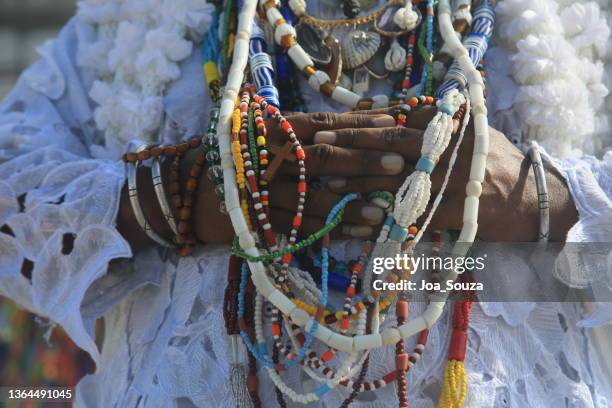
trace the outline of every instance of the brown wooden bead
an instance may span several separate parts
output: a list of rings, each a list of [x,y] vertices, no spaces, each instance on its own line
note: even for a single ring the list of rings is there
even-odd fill
[[[163,154],[164,150],[164,147],[162,146],[156,146],[151,148],[151,155],[155,157],[159,157]]]
[[[256,375],[249,375],[247,378],[247,390],[251,392],[253,392],[257,391],[258,387],[258,380]]]
[[[195,239],[190,235],[186,235],[188,234],[184,235],[177,235],[175,238],[175,243],[180,244],[178,245],[189,244],[195,244]]]
[[[206,159],[204,154],[200,154],[202,155],[197,156],[195,163],[203,167],[205,165]]]
[[[186,186],[187,190],[187,191],[192,192],[196,191],[198,187],[198,180],[193,178],[188,179]]]
[[[178,213],[179,219],[183,221],[187,221],[190,219],[191,215],[191,208],[187,207],[184,207],[180,209]]]
[[[180,194],[173,194],[171,198],[171,204],[174,209],[179,209],[182,205],[182,200]]]
[[[200,146],[201,144],[201,138],[199,137],[192,137],[194,138],[190,139],[189,144],[191,148],[196,148]]]
[[[137,156],[138,158],[138,160],[143,161],[148,160],[151,156],[151,154],[149,150],[145,150],[138,152]]]
[[[125,155],[128,162],[133,162],[137,161],[137,154],[133,152],[129,152]]]
[[[170,194],[178,194],[180,191],[180,184],[177,182],[172,182],[169,187]]]
[[[178,252],[179,256],[183,257],[191,255],[193,252],[194,247],[191,245],[186,245],[182,247],[178,250]]]
[[[191,195],[184,197],[183,203],[182,203],[184,207],[193,207],[194,199],[192,195]]]
[[[187,143],[180,143],[176,148],[179,153],[182,154],[188,151],[189,149],[189,144]]]
[[[193,165],[190,170],[190,177],[194,178],[198,178],[201,176],[202,170],[202,166],[201,166],[196,163],[196,164]]]
[[[179,233],[184,234],[190,233],[192,231],[192,227],[191,226],[188,222],[184,221],[180,221],[177,227]]]
[[[175,156],[177,153],[177,148],[174,146],[168,146],[164,147],[164,154],[170,156]]]

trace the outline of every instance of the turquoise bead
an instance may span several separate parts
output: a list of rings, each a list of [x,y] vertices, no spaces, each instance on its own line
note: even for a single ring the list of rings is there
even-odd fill
[[[455,113],[455,109],[450,105],[446,103],[442,103],[438,108],[439,111],[446,113],[451,116],[453,116]]]
[[[415,168],[416,170],[424,172],[430,174],[432,173],[434,168],[435,168],[435,164],[430,158],[426,157],[421,157],[418,161]]]
[[[393,225],[390,231],[389,238],[394,241],[401,242],[405,241],[406,238],[408,234],[408,229],[404,228],[397,224]]]
[[[327,393],[331,388],[325,383],[317,387],[314,391],[315,395],[316,395],[319,397],[320,397]]]

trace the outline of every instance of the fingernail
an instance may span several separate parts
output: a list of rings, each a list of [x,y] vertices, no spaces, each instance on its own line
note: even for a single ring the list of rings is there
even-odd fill
[[[354,226],[345,225],[343,228],[343,234],[348,235],[355,238],[365,238],[371,236],[373,233],[373,228],[368,226]]]
[[[402,171],[404,164],[404,160],[402,156],[396,153],[387,153],[382,156],[381,161],[381,166],[391,174],[396,174]]]
[[[347,180],[344,178],[330,178],[328,182],[328,186],[332,189],[340,189],[347,185]]]
[[[362,216],[367,220],[376,223],[382,222],[384,215],[384,211],[380,208],[376,206],[364,206],[361,211]]]
[[[336,133],[332,131],[319,131],[315,133],[314,140],[315,143],[332,144],[336,141]]]
[[[381,115],[372,119],[372,122],[375,127],[392,127],[396,125],[396,121],[395,120],[392,116],[388,115]]]

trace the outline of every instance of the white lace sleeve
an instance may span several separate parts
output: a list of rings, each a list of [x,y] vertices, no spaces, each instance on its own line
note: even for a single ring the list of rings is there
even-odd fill
[[[20,305],[62,326],[77,345],[89,352],[97,363],[99,357],[90,326],[84,323],[80,309],[84,294],[93,281],[105,273],[111,259],[131,256],[130,247],[114,227],[124,175],[121,162],[90,159],[88,149],[94,135],[91,112],[85,85],[72,60],[82,28],[74,20],[63,29],[58,39],[47,43],[39,49],[42,59],[23,74],[13,91],[0,106],[0,294],[10,298]]]
[[[579,214],[579,221],[568,231],[566,242],[594,243],[611,243],[612,237],[612,151],[608,151],[601,161],[591,156],[585,156],[581,159],[558,160],[548,157],[561,172],[565,178]],[[599,265],[602,258],[591,260],[587,257],[583,257],[585,274],[580,274],[557,276],[563,281],[572,287],[583,287],[585,282],[590,283],[593,288],[595,298],[609,300],[612,295],[611,291],[612,283],[612,271]],[[612,323],[612,302],[596,302],[590,314],[579,323],[583,326],[590,327]],[[608,254],[607,266],[612,255]]]

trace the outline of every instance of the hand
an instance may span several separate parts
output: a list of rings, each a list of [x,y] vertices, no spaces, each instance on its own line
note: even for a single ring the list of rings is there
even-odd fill
[[[318,176],[354,177],[398,175],[403,170],[404,162],[402,156],[397,153],[313,143],[314,134],[318,131],[360,127],[375,128],[384,128],[395,124],[394,118],[385,114],[348,114],[316,113],[310,114],[292,113],[287,116],[306,152],[306,170],[309,181]],[[206,243],[228,243],[233,237],[233,231],[228,217],[219,214],[217,201],[212,183],[205,177],[201,177],[201,186],[197,193],[196,202],[198,210],[194,218],[197,237]],[[297,163],[284,162],[277,175],[269,185],[271,213],[271,221],[275,232],[289,233],[297,204],[297,190],[295,177],[298,173]],[[334,238],[374,238],[385,215],[382,209],[363,200],[355,200],[347,206],[342,224],[331,233]],[[310,182],[307,196],[300,236],[307,236],[321,229],[329,212],[343,195],[319,189]],[[274,121],[267,121],[268,132],[267,141],[269,146],[282,146],[288,139]]]
[[[306,114],[296,113],[287,115],[297,135],[304,147],[307,157],[306,167],[308,179],[320,176],[355,177],[388,176],[400,174],[404,167],[404,159],[397,153],[313,143],[314,134],[318,131],[360,127],[383,128],[395,125],[394,117],[384,114],[342,114],[322,113]],[[219,204],[212,183],[204,173],[200,180],[200,185],[196,194],[194,222],[196,237],[204,243],[231,243],[233,232],[229,218],[219,212]],[[287,233],[290,229],[297,202],[296,182],[290,178],[298,173],[297,163],[284,162],[277,176],[270,184],[271,220],[275,231]],[[340,238],[371,238],[375,236],[384,217],[384,213],[381,209],[362,200],[356,200],[347,205],[343,224],[334,230],[332,236]],[[317,189],[310,183],[301,231],[301,236],[309,235],[323,227],[325,218],[333,206],[341,199],[342,195]],[[153,191],[149,169],[141,168],[139,172],[139,194],[144,213],[155,231],[166,237],[173,235],[165,222]],[[124,187],[118,220],[118,229],[135,250],[151,243],[134,219],[126,190]],[[287,140],[276,123],[268,121],[268,146],[282,146]],[[198,152],[192,150],[182,159],[181,180],[186,181],[191,166]],[[163,177],[166,183],[169,177]]]
[[[490,127],[490,146],[482,194],[480,198],[478,237],[488,241],[535,241],[538,235],[539,215],[535,179],[529,160],[501,133]],[[334,177],[329,180],[328,187],[336,193],[361,192],[384,190],[395,193],[408,175],[414,170],[414,165],[419,158],[424,130],[436,111],[433,107],[423,107],[413,111],[408,118],[409,128],[393,127],[372,129],[360,128],[318,131],[313,141],[340,147],[398,152],[403,156],[406,162],[405,168],[401,175],[384,176]],[[468,180],[474,140],[473,128],[471,124],[467,129],[446,192],[429,228],[436,229],[461,229],[466,184]],[[564,180],[552,167],[546,167],[546,175],[550,201],[550,239],[563,241],[568,230],[577,220],[577,213]],[[440,189],[448,167],[448,162],[456,139],[453,140],[432,174],[432,201]]]

